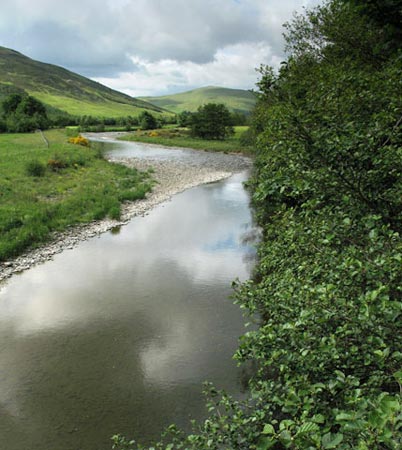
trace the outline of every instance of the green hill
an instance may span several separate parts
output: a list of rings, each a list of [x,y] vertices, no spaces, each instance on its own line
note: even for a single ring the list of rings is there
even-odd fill
[[[61,110],[74,115],[88,115],[104,117],[136,116],[144,110],[161,113],[165,112],[159,107],[116,91],[96,82],[58,66],[35,61],[11,49],[0,47],[0,98],[10,93],[23,90],[51,107]]]
[[[240,112],[248,115],[254,107],[256,100],[254,94],[249,91],[238,89],[233,89],[218,87],[212,87],[211,86],[171,95],[156,97],[142,97],[142,99],[167,110],[177,113],[184,111],[189,111],[193,112],[197,110],[199,106],[208,103],[222,103],[226,105],[228,109],[234,112]]]

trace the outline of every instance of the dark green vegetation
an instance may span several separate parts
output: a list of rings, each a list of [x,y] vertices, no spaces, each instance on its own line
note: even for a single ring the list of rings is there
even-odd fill
[[[139,130],[134,133],[127,134],[118,139],[129,141],[149,143],[173,147],[179,147],[190,148],[209,151],[216,151],[253,154],[253,147],[247,143],[243,143],[242,138],[249,128],[246,126],[238,126],[234,128],[234,133],[224,140],[208,139],[199,138],[191,136],[191,130],[186,128],[166,128],[153,130],[149,132]]]
[[[11,93],[25,92],[33,96],[47,105],[55,112],[60,111],[76,116],[89,115],[97,117],[110,117],[135,116],[145,110],[163,114],[162,109],[147,102],[133,98],[129,96],[106,87],[101,84],[57,66],[36,61],[29,58],[15,51],[0,46],[0,100]]]
[[[154,129],[158,127],[158,124],[156,118],[150,113],[146,111],[145,111],[140,114],[139,119],[139,125],[142,130],[150,130]]]
[[[11,94],[4,99],[2,103],[3,117],[0,116],[0,132],[29,132],[38,129],[43,129],[48,128],[50,122],[48,118],[45,106],[35,98],[29,95],[16,93],[17,94]]]
[[[144,97],[143,99],[155,105],[173,112],[178,113],[185,111],[195,112],[201,106],[207,103],[224,103],[231,112],[238,112],[244,114],[250,114],[254,107],[256,102],[256,96],[249,91],[237,89],[231,89],[219,87],[205,87],[185,92],[171,95],[156,97]]]
[[[223,140],[235,132],[234,131],[232,126],[230,113],[224,104],[209,103],[203,106],[200,106],[196,112],[192,114],[190,123],[191,125],[191,132],[192,136],[204,139],[217,140]]]
[[[0,136],[0,262],[17,255],[26,249],[47,240],[51,231],[61,231],[72,225],[85,223],[106,217],[116,218],[120,216],[121,202],[143,198],[150,189],[150,180],[146,175],[120,165],[107,163],[95,148],[67,143],[66,135],[57,130],[45,133],[51,145],[47,148],[40,134],[5,134]]]
[[[164,444],[158,443],[154,448],[195,449],[314,449],[365,450],[400,449],[402,433],[401,389],[402,381],[402,248],[400,235],[402,222],[402,106],[401,9],[398,1],[359,1],[333,0],[296,18],[285,28],[289,57],[277,75],[268,67],[261,67],[260,94],[253,125],[258,135],[254,176],[250,182],[257,218],[263,229],[263,238],[259,250],[259,260],[254,279],[243,284],[235,284],[236,299],[240,306],[260,319],[260,327],[242,337],[236,357],[240,362],[253,361],[257,373],[250,382],[250,401],[238,402],[208,387],[210,417],[203,423],[194,425],[194,434],[182,437],[173,427]],[[114,448],[137,448],[136,444],[115,435]]]

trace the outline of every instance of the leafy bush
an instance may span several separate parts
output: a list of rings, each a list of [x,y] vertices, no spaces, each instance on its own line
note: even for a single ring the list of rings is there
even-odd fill
[[[156,118],[150,113],[146,111],[143,111],[139,116],[138,120],[139,122],[140,128],[143,130],[150,130],[154,129],[158,127],[158,124]]]
[[[5,127],[7,132],[30,132],[35,130],[48,128],[50,122],[49,122],[44,105],[37,99],[29,95],[16,93],[17,94],[11,94],[5,98],[2,104],[3,113],[5,121]]]
[[[203,139],[215,139],[222,140],[234,133],[230,113],[226,106],[222,104],[209,103],[198,108],[197,112],[191,115],[191,131],[193,136],[200,137]]]
[[[79,135],[75,137],[70,137],[68,140],[68,142],[73,144],[88,147],[90,146],[90,143],[88,139],[80,135]]]
[[[29,176],[40,177],[44,176],[46,171],[46,166],[41,162],[37,160],[33,160],[29,162],[28,162],[26,166],[26,172]]]
[[[68,165],[67,161],[63,159],[56,156],[55,157],[48,160],[47,165],[52,171],[56,172],[67,167],[68,167]]]

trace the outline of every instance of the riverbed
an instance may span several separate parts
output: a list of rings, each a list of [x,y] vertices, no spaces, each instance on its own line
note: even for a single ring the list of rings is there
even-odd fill
[[[45,262],[13,275],[0,285],[0,447],[9,450],[96,450],[111,449],[110,436],[119,432],[145,443],[157,438],[164,427],[174,422],[188,430],[190,418],[200,419],[206,416],[201,382],[208,380],[238,397],[242,395],[244,372],[232,359],[240,335],[244,333],[244,320],[238,307],[232,304],[230,284],[234,278],[247,279],[253,267],[254,249],[251,243],[255,235],[247,193],[242,186],[248,171],[228,166],[224,180],[195,187],[155,203],[145,216],[128,216],[123,227],[121,222],[90,239],[80,240]],[[149,148],[146,156],[139,156],[130,143],[111,145],[109,157],[127,160],[131,165],[139,158],[143,164],[163,165],[163,157],[152,154]],[[181,170],[193,159],[185,152],[174,164]]]

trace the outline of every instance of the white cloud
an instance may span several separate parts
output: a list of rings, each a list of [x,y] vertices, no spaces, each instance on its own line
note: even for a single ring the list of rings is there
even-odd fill
[[[291,18],[293,10],[299,10],[305,5],[317,4],[318,0],[224,0],[72,0],[68,2],[51,0],[2,0],[0,19],[0,44],[17,50],[39,60],[60,65],[88,76],[103,80],[113,87],[123,86],[125,92],[142,93],[168,92],[169,88],[187,88],[208,84],[236,87],[251,87],[255,80],[254,68],[262,63],[274,64],[283,58],[282,24]]]
[[[190,61],[179,61],[171,59],[164,59],[156,61],[145,60],[138,56],[131,58],[136,67],[136,72],[124,72],[115,77],[96,77],[96,81],[133,96],[162,95],[173,91],[177,92],[194,87],[212,85],[235,88],[252,89],[255,85],[257,74],[255,69],[263,62],[277,66],[281,59],[273,53],[269,45],[263,42],[258,43],[238,44],[217,50],[212,61],[204,63],[197,63]]]

